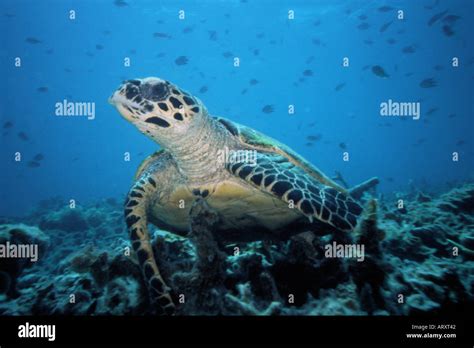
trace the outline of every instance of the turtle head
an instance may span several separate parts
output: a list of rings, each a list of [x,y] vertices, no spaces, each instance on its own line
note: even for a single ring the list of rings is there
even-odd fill
[[[109,99],[109,102],[116,107],[120,114],[127,120],[135,125],[140,131],[160,144],[165,144],[173,139],[184,136],[192,126],[206,114],[205,108],[201,101],[168,81],[153,77],[130,80],[123,82],[121,86],[117,89]]]

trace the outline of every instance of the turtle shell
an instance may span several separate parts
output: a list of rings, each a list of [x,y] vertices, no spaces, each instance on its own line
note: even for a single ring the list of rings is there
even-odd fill
[[[344,188],[336,183],[320,171],[320,170],[290,148],[276,140],[257,131],[249,127],[237,123],[221,117],[215,117],[215,119],[223,125],[238,141],[247,146],[256,150],[266,152],[279,154],[284,157],[294,165],[299,167],[318,181],[323,184],[333,188],[342,193],[347,195],[348,191]]]

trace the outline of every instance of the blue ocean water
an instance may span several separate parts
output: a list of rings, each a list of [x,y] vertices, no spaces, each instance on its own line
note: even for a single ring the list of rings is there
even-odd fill
[[[474,2],[469,0],[375,1],[115,1],[3,0],[0,5],[1,65],[0,105],[1,133],[0,215],[17,216],[25,213],[43,199],[59,196],[81,203],[101,198],[125,196],[140,161],[159,147],[119,116],[107,99],[123,80],[138,77],[156,76],[173,82],[201,99],[211,113],[250,126],[287,144],[331,177],[338,170],[349,184],[354,185],[372,176],[380,177],[379,192],[389,193],[413,187],[427,191],[436,190],[454,181],[472,181],[474,166],[473,130],[473,104],[474,54],[471,37],[474,19]],[[389,100],[421,103],[421,119],[380,116],[380,104]],[[75,102],[95,102],[95,119],[55,116],[55,104],[64,100]],[[422,80],[434,79],[436,86],[423,87]],[[373,66],[381,66],[385,76],[374,73]],[[131,152],[131,161],[124,161],[124,152]],[[14,161],[16,152],[21,152],[22,161]],[[288,114],[288,106],[294,105],[295,114]],[[459,161],[452,161],[453,152],[459,153]],[[343,57],[349,58],[349,66],[343,67]],[[453,57],[459,58],[459,66],[453,67]],[[349,153],[349,161],[343,161],[344,152]],[[186,19],[179,19],[180,10],[184,11]],[[398,10],[403,10],[403,19],[398,19]],[[21,58],[21,66],[15,66],[16,58]],[[75,11],[75,19],[70,19],[70,10]],[[130,59],[130,66],[123,66],[126,58]],[[236,56],[241,64],[234,66]],[[289,20],[289,10],[295,16]]]

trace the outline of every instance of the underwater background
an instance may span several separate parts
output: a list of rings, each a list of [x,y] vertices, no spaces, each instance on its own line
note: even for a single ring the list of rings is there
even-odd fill
[[[37,242],[44,257],[35,265],[9,260],[0,260],[0,314],[140,314],[146,312],[148,300],[135,259],[123,256],[123,247],[129,244],[121,206],[140,162],[159,147],[140,133],[107,103],[107,99],[123,80],[155,76],[168,80],[201,99],[211,113],[251,127],[286,144],[331,177],[338,173],[350,187],[376,175],[381,181],[373,195],[378,199],[377,224],[362,224],[360,235],[373,242],[370,260],[362,266],[349,261],[324,259],[320,246],[332,241],[311,236],[310,248],[299,238],[271,246],[259,242],[242,245],[240,256],[221,256],[227,271],[214,271],[210,287],[201,290],[206,301],[191,298],[181,314],[410,314],[422,312],[439,313],[472,307],[474,288],[474,180],[473,112],[474,52],[472,44],[474,2],[469,0],[379,1],[124,1],[7,0],[0,3],[0,70],[4,81],[0,86],[0,162],[0,240]],[[191,242],[156,230],[155,250],[163,255],[164,278],[191,271],[196,257]],[[380,116],[380,104],[389,100],[420,103],[421,118]],[[95,103],[95,118],[55,116],[55,103],[66,101]],[[190,286],[183,277],[171,282],[180,290]],[[78,294],[76,307],[67,305],[70,290]],[[297,294],[295,305],[281,304],[289,293]],[[405,306],[395,304],[399,293],[406,294]],[[397,209],[398,198],[407,201],[405,209]],[[69,199],[77,201],[77,209],[69,210]],[[451,255],[453,246],[461,250],[458,256]],[[130,161],[124,161],[125,152],[130,152]],[[294,114],[288,114],[289,105],[294,106]],[[15,161],[16,152],[21,153],[21,161]]]

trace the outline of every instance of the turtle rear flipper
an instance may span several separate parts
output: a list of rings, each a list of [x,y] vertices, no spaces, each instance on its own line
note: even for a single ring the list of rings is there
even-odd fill
[[[281,199],[289,204],[289,208],[293,207],[301,211],[312,223],[315,219],[325,222],[341,231],[352,231],[357,224],[357,218],[362,212],[362,207],[349,195],[339,191],[332,187],[323,184],[300,168],[296,166],[285,157],[274,153],[257,152],[252,161],[236,161],[238,153],[234,155],[226,165],[227,170],[256,187]]]
[[[150,173],[145,173],[141,177],[130,190],[126,198],[124,210],[126,222],[132,245],[137,257],[144,276],[151,302],[154,304],[157,314],[174,314],[175,306],[168,291],[168,288],[163,279],[160,273],[153,254],[150,236],[147,225],[147,209],[149,201],[149,197],[157,191],[157,180]]]

